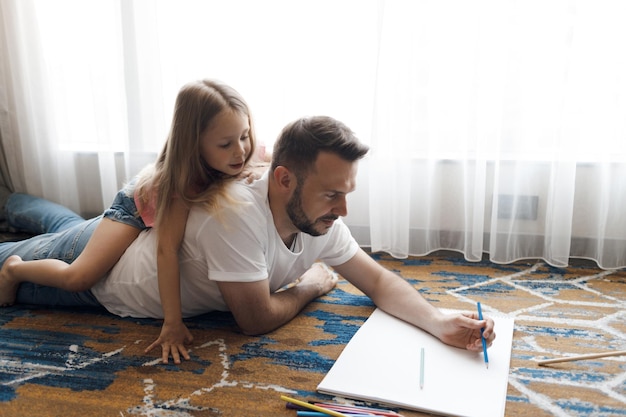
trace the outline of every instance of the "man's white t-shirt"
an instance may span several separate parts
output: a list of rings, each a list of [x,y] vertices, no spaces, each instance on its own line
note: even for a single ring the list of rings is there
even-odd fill
[[[250,184],[239,182],[233,183],[227,191],[235,202],[211,216],[204,208],[193,207],[190,211],[179,256],[181,281],[181,300],[183,317],[190,317],[216,310],[229,311],[215,281],[242,282],[253,282],[269,278],[270,291],[274,292],[296,280],[318,260],[332,266],[343,264],[356,254],[358,246],[347,227],[339,218],[326,234],[314,237],[304,233],[298,233],[293,251],[285,246],[276,230],[268,202],[268,191],[269,177],[267,172],[262,178]],[[156,233],[153,228],[142,232],[126,251],[107,277],[96,284],[92,289],[93,294],[108,311],[120,316],[163,318],[158,287],[156,251]]]

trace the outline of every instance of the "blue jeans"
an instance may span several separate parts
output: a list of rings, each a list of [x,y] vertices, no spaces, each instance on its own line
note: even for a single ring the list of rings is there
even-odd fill
[[[80,255],[103,216],[87,220],[65,207],[43,199],[24,194],[12,194],[4,207],[9,225],[17,230],[37,236],[21,241],[0,243],[0,263],[3,264],[10,255],[18,255],[24,260],[57,259],[70,263]],[[71,292],[30,283],[21,283],[15,302],[27,304],[38,304],[52,306],[79,306],[102,307],[91,291]],[[139,216],[131,197],[120,191],[110,209],[105,212],[104,216],[142,229],[146,228]]]

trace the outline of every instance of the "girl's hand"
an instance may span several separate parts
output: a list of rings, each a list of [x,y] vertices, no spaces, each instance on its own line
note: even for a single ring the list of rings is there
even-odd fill
[[[169,356],[171,355],[176,365],[181,363],[181,356],[188,361],[190,358],[186,345],[190,344],[193,340],[193,336],[182,321],[183,320],[172,323],[164,322],[158,339],[151,344],[145,351],[147,353],[155,347],[159,345],[162,347],[162,361],[164,364],[168,363]]]
[[[262,176],[265,171],[269,168],[270,164],[263,162],[256,162],[254,163],[250,163],[238,177],[243,180],[249,184],[258,179]]]

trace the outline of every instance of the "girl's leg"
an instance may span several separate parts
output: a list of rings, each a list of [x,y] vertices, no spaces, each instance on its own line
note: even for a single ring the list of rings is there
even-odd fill
[[[0,259],[6,260],[0,272],[0,305],[14,303],[16,291],[22,282],[29,281],[35,289],[45,287],[55,287],[71,292],[88,290],[111,269],[141,231],[147,227],[138,215],[131,191],[125,189],[118,192],[110,208],[105,211],[102,217],[86,221],[66,208],[44,200],[17,194],[12,195],[6,205],[7,217],[11,218],[16,226],[47,234],[34,237],[24,242],[18,242],[14,245],[0,245]],[[28,293],[27,299],[46,292],[37,290]],[[58,233],[48,233],[54,231],[62,231]]]
[[[0,306],[10,305],[14,302],[17,289],[22,282],[29,282],[45,286],[54,287],[73,292],[84,291],[91,288],[96,283],[114,266],[125,251],[136,238],[141,230],[128,224],[112,220],[108,218],[103,218],[94,231],[85,247],[77,258],[70,264],[58,259],[44,259],[29,261],[22,261],[20,257],[15,255],[7,258],[0,272]]]
[[[45,259],[60,259],[69,263],[73,261],[81,252],[87,244],[89,239],[99,224],[101,218],[95,218],[88,221],[83,221],[61,232],[41,234],[21,241],[0,243],[0,263],[4,265],[8,259],[10,264],[16,259],[32,260]],[[7,267],[0,271],[0,304],[5,305],[13,303],[15,298],[15,287],[6,273]],[[40,286],[33,284],[31,294],[51,295],[53,288]],[[22,302],[27,303],[46,304],[46,299],[31,300],[27,297],[23,297]],[[37,290],[37,288],[48,288],[47,294]],[[32,219],[34,224],[38,222],[35,215]],[[57,289],[57,293],[65,293],[61,290]],[[56,297],[59,301],[63,297]],[[13,255],[19,257],[14,259]]]

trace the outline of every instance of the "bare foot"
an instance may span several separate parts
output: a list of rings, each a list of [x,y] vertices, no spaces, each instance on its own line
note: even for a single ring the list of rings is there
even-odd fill
[[[19,282],[13,279],[10,272],[13,265],[24,262],[18,255],[11,255],[4,263],[4,264],[0,270],[0,307],[6,307],[14,304],[17,292],[19,286]]]

